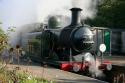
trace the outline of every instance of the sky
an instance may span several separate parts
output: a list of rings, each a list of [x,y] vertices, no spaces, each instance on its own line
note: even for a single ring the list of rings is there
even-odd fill
[[[70,4],[70,0],[69,1],[65,0],[52,0],[54,1],[48,0],[0,0],[0,20],[2,23],[2,25],[4,30],[7,30],[8,27],[13,27],[13,26],[18,28],[19,30],[19,27],[23,25],[28,24],[39,22],[43,22],[44,21],[43,18],[44,20],[46,16],[47,18],[47,15],[53,12],[54,14],[53,10],[57,9],[57,10],[62,8],[64,5],[68,5]],[[57,3],[62,3],[60,4]]]
[[[83,19],[90,17],[88,18],[93,18],[95,15],[97,11],[96,7],[97,3],[98,0],[0,0],[0,22],[2,22],[2,24],[0,26],[2,26],[2,27],[5,32],[8,28],[9,27],[16,27],[16,31],[14,33],[10,34],[10,41],[16,43],[16,41],[18,41],[21,30],[25,30],[23,26],[25,26],[27,24],[39,23],[44,22],[49,15],[59,15],[71,17],[71,12],[68,10],[71,9],[73,7],[80,7],[82,10],[83,8],[82,15],[85,18]]]
[[[92,18],[94,15],[95,17],[96,11],[97,13],[96,9],[96,5],[98,0],[0,0],[0,20],[3,24],[2,25],[4,30],[5,30],[9,27],[15,26],[13,27],[19,27],[23,25],[28,24],[39,22],[43,22],[49,14],[50,15],[57,15],[55,14],[61,15],[61,14],[65,16],[66,16],[66,15],[70,17],[70,13],[69,9],[73,7],[79,7],[83,9],[83,15],[84,17],[88,17]]]
[[[17,27],[25,24],[32,23],[36,22],[37,20],[36,5],[36,1],[34,0],[0,0],[0,13],[1,11],[0,16],[0,20],[2,23],[3,29],[5,30],[9,27],[13,26]]]

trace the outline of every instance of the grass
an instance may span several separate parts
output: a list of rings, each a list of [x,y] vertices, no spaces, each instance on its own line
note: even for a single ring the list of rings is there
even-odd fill
[[[0,83],[55,83],[50,81],[49,81],[45,79],[39,78],[32,76],[29,72],[25,71],[19,71],[18,68],[17,68],[10,70],[9,70],[5,67],[4,67],[0,69]]]

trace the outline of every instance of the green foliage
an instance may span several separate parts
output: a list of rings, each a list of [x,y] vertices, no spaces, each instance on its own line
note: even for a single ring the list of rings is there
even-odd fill
[[[0,28],[0,53],[1,53],[4,47],[9,47],[8,43],[7,43],[11,32],[15,32],[15,27],[9,27],[6,33],[3,31],[1,27]],[[1,21],[0,24],[2,24]]]
[[[12,70],[7,70],[5,66],[4,68],[0,69],[0,82],[3,83],[50,83],[50,82],[44,79],[40,78],[33,77],[29,72],[25,71],[20,71],[16,68]],[[53,83],[52,81],[51,83]]]
[[[101,26],[105,27],[118,28],[118,27],[123,28],[125,27],[124,25],[125,21],[125,10],[124,12],[125,6],[125,1],[123,0],[103,0],[103,3],[102,4],[98,6],[98,10],[97,17],[94,19],[88,19],[84,22],[93,26]]]
[[[7,44],[8,43],[6,43],[8,39],[8,37],[5,33],[1,28],[0,26],[0,54],[2,50]]]

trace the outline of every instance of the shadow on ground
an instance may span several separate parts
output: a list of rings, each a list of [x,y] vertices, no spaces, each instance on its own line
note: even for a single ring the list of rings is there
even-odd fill
[[[87,79],[89,80],[85,79],[87,80],[79,79],[71,79],[73,80],[65,79],[58,79],[57,83],[101,83],[99,82],[101,81],[95,80],[96,81],[91,80]],[[109,83],[107,82],[101,82],[102,83]]]

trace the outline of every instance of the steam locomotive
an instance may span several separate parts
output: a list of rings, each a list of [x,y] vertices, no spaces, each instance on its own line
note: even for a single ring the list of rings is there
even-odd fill
[[[31,60],[36,61],[42,63],[59,66],[62,70],[78,72],[82,71],[83,72],[88,71],[91,65],[93,64],[95,65],[93,66],[102,71],[110,71],[112,67],[111,68],[111,63],[108,61],[104,61],[97,65],[97,61],[96,57],[97,53],[91,49],[94,47],[94,36],[93,31],[92,31],[90,26],[87,26],[81,23],[80,14],[80,12],[83,10],[79,8],[71,8],[72,16],[71,24],[63,28],[55,29],[48,29],[46,28],[42,30],[44,31],[38,32],[27,33],[27,43],[25,46],[26,49],[28,54],[31,59]],[[55,24],[48,24],[50,28],[51,27],[59,27]],[[50,19],[49,22],[53,21],[54,20]],[[98,52],[98,47],[96,47],[97,49]],[[100,62],[99,60],[98,64]],[[56,18],[55,20],[57,20]]]

